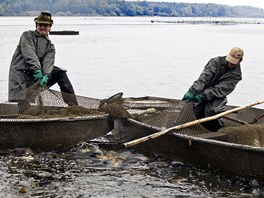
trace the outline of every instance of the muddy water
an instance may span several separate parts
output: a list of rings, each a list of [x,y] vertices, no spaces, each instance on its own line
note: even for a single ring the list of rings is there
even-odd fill
[[[202,170],[180,162],[174,161],[168,161],[164,159],[146,156],[122,150],[117,151],[103,150],[92,144],[83,143],[73,148],[66,151],[42,152],[34,152],[29,149],[18,149],[7,151],[2,151],[0,163],[0,172],[1,176],[0,185],[0,197],[7,197],[241,197],[263,195],[263,183],[256,180],[248,180],[241,178],[228,176],[221,173]]]

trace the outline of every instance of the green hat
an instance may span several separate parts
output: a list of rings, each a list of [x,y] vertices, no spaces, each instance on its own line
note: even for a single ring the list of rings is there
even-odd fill
[[[42,12],[34,19],[35,23],[39,23],[52,25],[53,23],[53,21],[51,17],[52,17],[50,13],[48,12]]]

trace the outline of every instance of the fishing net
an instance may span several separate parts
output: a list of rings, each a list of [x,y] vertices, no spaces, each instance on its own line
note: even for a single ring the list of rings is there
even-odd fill
[[[0,149],[23,147],[29,147],[33,149],[50,150],[65,148],[75,145],[80,142],[84,142],[107,134],[113,127],[114,120],[119,117],[126,117],[130,116],[118,101],[122,101],[122,93],[117,94],[110,98],[101,100],[99,99],[64,93],[50,89],[46,87],[40,87],[36,84],[20,93],[10,101],[0,103]]]
[[[66,110],[69,110],[69,113],[76,113],[76,115],[80,115],[79,114],[78,110],[82,113],[90,114],[90,112],[86,109],[90,109],[92,114],[96,113],[96,108],[97,110],[100,104],[100,100],[92,98],[77,96],[71,94],[63,93],[53,90],[46,88],[39,87],[36,85],[34,85],[29,88],[24,90],[15,96],[12,100],[12,102],[6,102],[2,103],[2,107],[0,110],[2,116],[10,116],[10,114],[15,114],[24,115],[24,119],[26,116],[25,115],[33,116],[37,116],[40,118],[45,117],[51,114],[55,117],[63,116]],[[75,112],[71,110],[72,106],[73,108],[78,111]],[[62,114],[59,112],[63,109],[65,110]],[[79,109],[77,109],[75,107],[78,103]],[[56,116],[56,112],[58,115]],[[10,109],[8,108],[13,107]]]
[[[125,99],[123,105],[132,116],[132,118],[122,119],[115,119],[114,128],[108,142],[101,144],[108,149],[123,149],[117,145],[127,146],[131,151],[154,157],[162,158],[168,160],[179,161],[196,165],[207,170],[216,170],[237,175],[249,177],[264,178],[264,174],[259,170],[263,170],[263,155],[264,151],[263,146],[263,118],[263,110],[254,108],[249,108],[232,113],[227,116],[221,118],[225,126],[215,132],[210,131],[208,125],[199,124],[176,130],[169,130],[167,134],[164,134],[158,137],[149,135],[157,134],[164,129],[177,125],[186,126],[188,125],[181,125],[198,119],[194,116],[193,103],[187,103],[177,100],[170,100],[152,97],[136,99]],[[226,110],[236,108],[231,106],[226,106]],[[245,124],[255,122],[256,118],[261,118],[254,124]]]
[[[1,145],[5,145],[8,140],[7,146],[20,146],[29,145],[35,147],[40,147],[41,141],[37,143],[33,144],[34,138],[38,138],[42,140],[46,138],[46,142],[52,141],[56,148],[66,146],[69,141],[71,146],[74,142],[86,141],[103,136],[108,133],[105,140],[108,142],[122,143],[146,136],[160,131],[164,129],[196,120],[193,109],[193,103],[186,103],[180,100],[153,97],[131,98],[122,98],[122,93],[119,93],[107,99],[102,100],[88,97],[63,93],[35,85],[22,92],[10,102],[0,103],[0,118],[1,122],[0,134],[3,138],[0,141]],[[263,125],[260,124],[264,122],[263,114],[263,110],[249,108],[223,117],[224,127],[213,133],[203,124],[198,124],[174,131],[176,133],[197,137],[259,147],[264,145]],[[258,122],[255,124],[248,124],[254,121]],[[56,140],[60,140],[58,146]],[[24,144],[17,144],[24,141]],[[40,131],[38,135],[35,131]],[[90,137],[86,134],[92,134]]]
[[[103,99],[103,100],[87,97],[65,93],[53,90],[46,87],[40,87],[36,84],[21,92],[15,97],[12,100],[12,102],[8,102],[1,103],[0,114],[2,118],[6,117],[21,118],[25,119],[30,118],[45,118],[68,117],[74,117],[88,115],[99,115],[107,113],[110,113],[112,117],[129,117],[129,114],[123,109],[122,104],[122,93],[119,93],[107,99]]]
[[[248,111],[248,120],[253,120],[252,113],[252,109],[247,111],[247,109],[240,112],[236,112],[232,115],[226,116],[220,119],[224,122],[224,127],[220,128],[217,132],[212,133],[211,131],[206,128],[208,126],[206,122],[196,125],[181,129],[175,132],[203,138],[212,139],[227,142],[245,145],[260,147],[264,146],[264,124],[250,124],[247,122],[234,117],[244,117],[244,113],[246,115]],[[187,103],[182,109],[181,113],[180,113],[177,121],[177,125],[185,123],[192,121],[196,119],[193,112],[193,107],[192,109],[193,104]]]
[[[129,113],[130,117],[126,118],[121,117],[114,120],[114,128],[112,134],[108,135],[107,139],[111,142],[117,142],[119,143],[129,141],[138,138],[142,137],[169,127],[174,126],[177,117],[181,109],[182,101],[177,100],[154,97],[143,97],[141,98],[126,98],[123,102],[123,106],[125,110]]]
[[[224,128],[219,131],[227,136],[226,138],[228,142],[229,142],[246,145],[258,147],[264,147],[264,125],[262,124],[247,124],[249,125],[244,125],[237,127],[232,127]]]
[[[194,116],[193,103],[187,103],[177,100],[173,100],[151,97],[147,97],[143,98],[129,98],[124,101],[123,105],[132,116],[128,119],[119,119],[115,120],[115,126],[112,138],[120,142],[126,142],[140,138],[160,131],[164,129],[183,124],[193,121],[198,119]],[[249,108],[222,117],[220,122],[224,124],[224,126],[214,133],[210,128],[210,124],[215,124],[218,120],[210,122],[207,122],[172,131],[171,132],[190,136],[227,142],[258,147],[263,147],[264,143],[264,132],[262,123],[264,122],[263,114],[263,110],[254,108]],[[231,109],[236,107],[228,106],[226,110]],[[258,123],[250,124],[256,122]]]

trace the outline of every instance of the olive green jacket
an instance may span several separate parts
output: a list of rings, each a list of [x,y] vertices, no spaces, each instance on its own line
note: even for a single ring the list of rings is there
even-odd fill
[[[8,100],[11,101],[15,100],[20,99],[19,94],[21,91],[29,87],[34,84],[36,80],[33,75],[35,69],[41,69],[43,75],[49,75],[52,71],[54,66],[55,56],[55,47],[47,36],[42,36],[35,31],[25,31],[22,35],[12,58],[10,67],[9,76],[9,95]]]
[[[214,100],[224,98],[234,90],[237,84],[242,78],[241,69],[239,64],[233,68],[229,68],[228,66],[228,62],[226,60],[226,56],[222,56],[220,57],[212,58],[207,64],[197,80],[192,85],[189,90],[195,94],[195,95],[200,93],[203,95],[203,99],[206,100]]]

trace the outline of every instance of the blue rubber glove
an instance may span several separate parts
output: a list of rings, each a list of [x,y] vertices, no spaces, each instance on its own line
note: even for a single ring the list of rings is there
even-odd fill
[[[203,95],[201,94],[197,94],[199,95],[196,95],[193,99],[194,102],[198,103],[202,102],[203,98]]]
[[[34,72],[33,76],[38,80],[40,81],[42,78],[43,77],[42,72],[40,69],[36,69]]]
[[[186,92],[182,99],[184,101],[189,101],[193,100],[195,96],[194,95],[191,91],[187,91],[189,92]]]
[[[44,75],[40,81],[39,82],[40,86],[42,87],[46,86],[49,78],[47,75]]]

